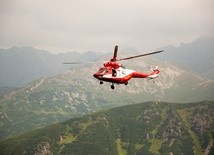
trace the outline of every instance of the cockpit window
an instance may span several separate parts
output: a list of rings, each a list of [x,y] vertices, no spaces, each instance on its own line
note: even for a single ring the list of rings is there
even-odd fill
[[[100,68],[98,72],[101,73],[105,73],[107,71],[106,68]]]

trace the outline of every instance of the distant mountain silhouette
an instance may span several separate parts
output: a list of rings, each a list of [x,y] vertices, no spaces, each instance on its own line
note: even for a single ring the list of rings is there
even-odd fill
[[[162,54],[157,56],[157,58],[161,60],[170,62],[175,63],[190,70],[203,76],[210,79],[214,79],[214,37],[207,37],[203,36],[199,38],[190,43],[185,43],[179,44],[181,45],[177,47],[173,46],[167,46],[162,48],[160,48],[165,50],[166,51]]]
[[[96,56],[95,52],[87,52],[82,54],[80,53],[75,52],[71,52],[63,54],[54,55],[48,52],[43,50],[39,50],[32,47],[15,47],[15,46],[9,49],[0,49],[0,87],[22,87],[26,85],[28,83],[39,78],[44,77],[56,75],[65,71],[70,67],[62,64],[63,62],[68,61],[76,61],[80,59],[81,60],[88,61],[92,60],[92,56],[96,58]]]
[[[39,50],[32,47],[18,47],[14,46],[8,49],[0,49],[0,87],[23,87],[28,83],[32,81],[40,78],[59,74],[66,71],[70,67],[68,66],[62,65],[63,62],[78,61],[84,62],[96,60],[98,58],[100,58],[100,54],[93,52],[77,53],[79,52],[71,52],[60,54],[54,55],[48,52],[43,50]],[[182,44],[178,47],[172,46],[167,46],[160,49],[165,49],[165,52],[161,54],[155,55],[158,59],[176,64],[182,67],[187,68],[192,71],[205,77],[210,79],[214,79],[214,37],[201,37],[190,43]],[[135,54],[137,53],[135,49],[129,49],[125,50],[120,50],[120,57],[122,57],[123,53],[128,54]],[[107,60],[112,56],[112,52],[108,54],[103,54],[103,57],[109,56]]]

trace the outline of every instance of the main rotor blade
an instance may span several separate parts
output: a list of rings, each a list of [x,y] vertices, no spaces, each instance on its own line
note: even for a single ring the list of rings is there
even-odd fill
[[[92,64],[96,63],[105,62],[104,60],[100,60],[98,61],[83,62],[65,62],[61,64],[69,64],[67,65],[71,64],[70,65],[83,64]]]
[[[147,53],[140,55],[133,56],[125,58],[118,59],[117,61],[119,61],[131,59],[141,57],[150,55],[160,53],[164,51],[165,50],[160,50],[162,51],[150,52],[152,53]]]

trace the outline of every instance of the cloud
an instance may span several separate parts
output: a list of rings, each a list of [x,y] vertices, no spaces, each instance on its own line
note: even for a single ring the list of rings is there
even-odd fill
[[[55,52],[75,50],[80,51],[92,50],[97,51],[103,50],[105,52],[113,49],[113,45],[117,44],[122,47],[134,47],[139,50],[152,50],[170,44],[177,44],[181,42],[188,42],[202,35],[213,34],[214,19],[213,16],[214,13],[213,9],[214,3],[212,0],[182,0],[178,1],[172,0],[152,0],[148,1],[144,0],[93,0],[89,1],[81,0],[76,1],[72,0],[64,0],[60,1],[56,0],[22,0],[10,1],[2,0],[0,3],[0,47],[7,47],[15,45],[20,46],[31,45],[40,48],[46,49]]]

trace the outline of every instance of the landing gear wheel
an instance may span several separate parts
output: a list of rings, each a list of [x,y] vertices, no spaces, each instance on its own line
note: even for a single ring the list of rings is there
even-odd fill
[[[100,81],[100,84],[103,84],[103,81]]]
[[[113,84],[111,85],[111,89],[114,89],[115,88]]]
[[[128,82],[126,82],[125,85],[128,85]]]

